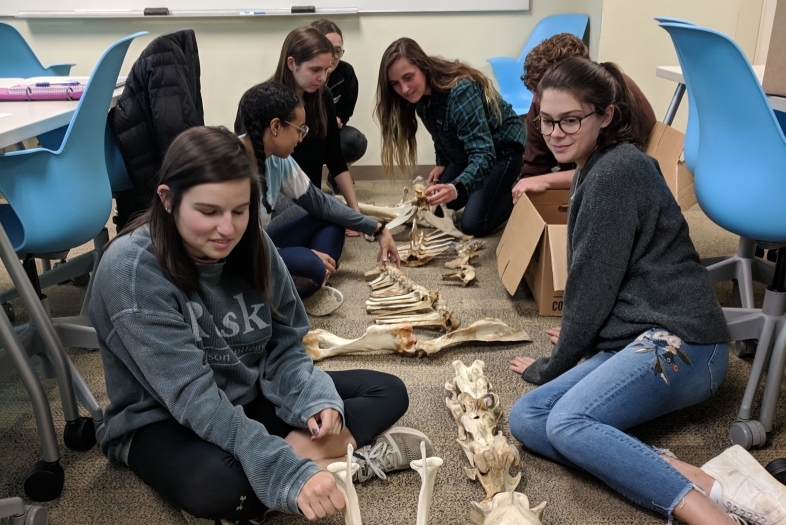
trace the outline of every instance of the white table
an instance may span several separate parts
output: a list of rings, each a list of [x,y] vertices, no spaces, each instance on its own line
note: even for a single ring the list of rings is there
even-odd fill
[[[19,143],[26,139],[37,136],[69,124],[79,101],[0,101],[0,115],[5,114],[9,115],[0,117],[0,149]],[[112,101],[113,105],[122,93],[123,87],[114,89]]]
[[[664,124],[671,125],[675,114],[685,91],[684,77],[680,66],[661,66],[656,68],[656,76],[662,78],[676,82],[678,85],[664,119]],[[786,97],[768,95],[768,99],[773,109],[782,112],[786,112]],[[760,83],[764,77],[765,66],[761,65],[754,65],[752,67]]]

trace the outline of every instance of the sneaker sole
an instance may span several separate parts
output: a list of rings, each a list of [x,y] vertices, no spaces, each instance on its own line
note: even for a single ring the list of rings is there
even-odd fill
[[[328,290],[327,293],[323,293],[321,297],[312,302],[309,302],[310,297],[304,301],[304,306],[308,314],[314,316],[325,316],[331,314],[343,304],[344,299],[343,294],[334,288],[328,287],[323,287],[318,293],[322,290]]]

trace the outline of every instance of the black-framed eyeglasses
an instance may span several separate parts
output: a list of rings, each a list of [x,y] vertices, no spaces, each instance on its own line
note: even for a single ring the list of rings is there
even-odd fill
[[[334,56],[339,59],[342,58],[345,52],[346,51],[342,48],[338,47],[334,47]]]
[[[541,116],[536,117],[534,121],[544,136],[548,136],[552,134],[556,125],[567,135],[578,133],[581,128],[581,124],[583,120],[596,113],[595,111],[594,111],[586,115],[579,117],[575,116],[563,117],[562,119],[556,120],[548,119]]]
[[[306,137],[305,136],[309,133],[309,128],[308,126],[304,124],[301,126],[296,126],[292,123],[288,121],[284,121],[285,123],[294,127],[298,130],[301,139]]]

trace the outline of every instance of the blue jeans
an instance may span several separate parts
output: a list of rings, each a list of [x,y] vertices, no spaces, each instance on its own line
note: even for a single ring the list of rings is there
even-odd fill
[[[671,517],[673,509],[693,487],[692,483],[658,455],[657,451],[627,434],[625,430],[676,410],[694,405],[706,399],[716,391],[724,377],[728,363],[728,344],[695,345],[683,342],[680,349],[690,360],[690,364],[660,346],[653,349],[653,334],[664,330],[649,330],[628,346],[616,351],[603,351],[549,382],[534,389],[516,401],[511,410],[509,418],[511,434],[530,450],[569,467],[583,470],[597,477],[620,493],[638,504]],[[656,352],[660,357],[662,376],[655,368]]]
[[[278,249],[280,255],[295,284],[299,296],[303,299],[312,295],[321,287],[325,277],[326,270],[323,261],[311,250],[315,250],[327,254],[335,260],[337,265],[343,250],[345,235],[345,229],[335,224],[321,220],[307,214],[267,231],[268,235]]]
[[[512,211],[513,205],[511,191],[521,170],[522,158],[521,151],[513,154],[498,157],[495,161],[491,172],[486,178],[482,187],[468,196],[454,200],[446,205],[453,210],[465,209],[461,218],[460,230],[465,234],[482,237],[490,234],[508,219]],[[466,169],[465,165],[450,163],[439,179],[439,183],[450,183],[455,179]]]

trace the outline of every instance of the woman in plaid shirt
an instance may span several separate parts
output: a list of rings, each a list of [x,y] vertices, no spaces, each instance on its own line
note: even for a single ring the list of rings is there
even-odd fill
[[[413,39],[401,38],[390,45],[383,55],[380,68],[375,115],[382,129],[383,142],[382,161],[386,171],[391,172],[394,162],[404,169],[414,167],[417,162],[416,142],[417,114],[433,138],[436,155],[436,166],[429,175],[429,205],[447,204],[448,208],[456,210],[464,208],[460,228],[465,233],[477,236],[486,236],[507,220],[513,207],[511,190],[520,172],[526,134],[522,121],[509,104],[503,100],[485,75],[463,63],[427,55]]]

